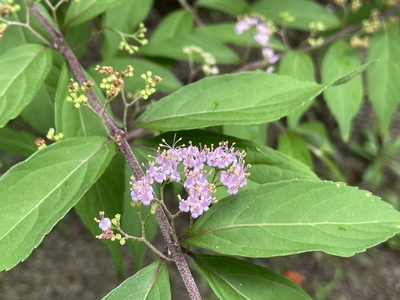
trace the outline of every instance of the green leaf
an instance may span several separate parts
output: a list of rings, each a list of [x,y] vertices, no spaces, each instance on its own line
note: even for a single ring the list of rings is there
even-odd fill
[[[184,87],[159,101],[148,108],[137,120],[137,126],[149,129],[167,131],[196,128],[219,125],[236,124],[244,125],[265,123],[276,120],[288,114],[320,93],[324,87],[313,82],[304,82],[292,79],[288,77],[265,73],[249,72],[209,77]]]
[[[307,147],[306,141],[300,136],[293,132],[284,132],[279,134],[278,139],[278,151],[279,151],[300,161],[306,165],[311,169],[313,168],[312,160],[311,155]]]
[[[0,128],[0,150],[6,152],[23,156],[24,157],[28,157],[36,151],[37,151],[37,146],[35,146],[35,142],[36,138],[35,136],[27,132],[23,131],[19,131],[6,127]]]
[[[309,31],[309,24],[312,22],[321,22],[324,26],[326,31],[340,27],[340,21],[335,15],[327,10],[324,6],[309,0],[281,0],[277,1],[261,0],[252,5],[251,10],[259,13],[269,20],[271,20],[274,24],[283,25],[290,28],[295,28]],[[280,15],[283,12],[288,12],[295,18],[293,22],[289,23],[284,23]]]
[[[386,30],[378,32],[372,37],[368,53],[368,60],[375,59],[380,61],[368,68],[366,72],[367,78],[367,86],[369,98],[376,113],[378,118],[379,131],[384,135],[388,131],[393,114],[400,100],[400,86],[398,83],[400,76],[400,70],[398,66],[400,59],[400,30],[396,25],[390,24]]]
[[[31,44],[26,44],[19,47],[11,49],[0,56],[0,127],[3,127],[11,119],[17,117],[24,107],[32,100],[44,81],[51,68],[52,56],[51,50],[46,48],[41,45]]]
[[[64,138],[68,138],[78,136],[98,135],[107,136],[103,125],[99,117],[94,114],[91,110],[83,106],[79,108],[76,108],[73,103],[67,102],[66,99],[68,95],[68,88],[71,76],[67,65],[65,64],[60,74],[58,87],[56,93],[56,128],[58,133],[64,133]],[[94,89],[99,89],[98,86],[94,86]],[[101,95],[101,92],[97,92],[96,95]],[[104,104],[104,97],[101,98]]]
[[[111,8],[116,7],[127,0],[81,0],[78,2],[71,2],[67,11],[64,22],[64,27],[71,27],[85,22],[90,20]]]
[[[215,251],[224,254],[254,257],[266,257],[286,255],[308,251],[323,251],[329,254],[347,257],[364,250],[386,240],[395,234],[400,232],[400,212],[396,211],[387,203],[365,191],[346,186],[342,183],[316,181],[295,180],[266,184],[240,192],[236,195],[223,199],[200,217],[183,237],[183,241],[191,245]]]
[[[43,238],[51,229],[76,203],[105,170],[114,153],[114,144],[101,137],[87,137],[83,138],[73,138],[58,142],[37,152],[27,160],[11,168],[0,180],[0,250],[2,254],[0,258],[0,270],[6,270],[10,269],[23,260],[39,245]]]
[[[205,52],[209,52],[215,57],[217,64],[238,64],[240,61],[238,55],[229,48],[216,39],[203,36],[199,36],[192,33],[191,34],[181,35],[177,38],[172,38],[165,40],[160,43],[150,43],[144,47],[139,49],[139,53],[150,56],[163,57],[186,61],[188,60],[188,56],[183,53],[183,47],[188,46],[195,45],[202,48]],[[198,61],[202,61],[196,55],[195,60]]]
[[[323,93],[324,97],[331,112],[335,117],[339,125],[341,136],[344,141],[348,140],[351,130],[351,124],[352,120],[357,113],[361,105],[363,96],[362,79],[360,75],[358,75],[350,81],[340,85],[327,88]],[[352,48],[348,42],[344,41],[338,41],[330,45],[322,62],[321,74],[323,82],[330,82],[336,78],[345,74],[355,69],[361,65],[357,52]]]
[[[109,28],[113,28],[128,34],[134,33],[135,27],[147,17],[153,4],[153,0],[129,0],[116,7],[107,10],[106,17],[105,26]],[[127,52],[118,49],[118,46],[121,40],[120,36],[115,32],[108,30],[104,31],[104,39],[102,47],[102,51],[103,59],[113,59],[116,57],[127,57]]]
[[[128,183],[130,181],[125,181],[124,170],[125,161],[122,155],[120,154],[114,157],[102,175],[90,188],[75,206],[76,211],[80,217],[83,223],[93,236],[99,235],[101,231],[98,226],[98,223],[94,221],[94,217],[99,217],[99,211],[105,211],[105,216],[111,219],[117,214],[121,214],[123,206],[123,197],[125,189],[125,182]],[[118,241],[102,240],[101,241],[103,245],[105,245],[113,257],[119,276],[121,276],[123,268],[123,261],[121,249],[121,246]]]
[[[318,178],[307,166],[292,158],[268,147],[254,142],[212,132],[203,130],[187,130],[189,131],[170,132],[162,134],[152,139],[141,142],[146,146],[156,148],[163,138],[171,145],[173,143],[175,134],[177,139],[182,138],[180,143],[187,144],[190,140],[195,145],[217,145],[222,141],[228,141],[235,144],[235,148],[246,151],[245,162],[251,164],[249,179],[260,184],[285,180],[289,180],[295,178],[314,180],[318,180]]]
[[[322,151],[331,155],[335,155],[335,150],[332,145],[329,139],[324,123],[317,121],[312,121],[300,124],[294,131],[305,136],[306,141],[318,149]]]
[[[279,63],[277,74],[289,76],[295,79],[306,81],[315,81],[315,70],[313,62],[310,56],[306,53],[299,51],[289,51],[283,55]],[[311,101],[306,104],[300,107],[291,113],[287,116],[288,126],[291,130],[292,129],[296,128],[301,117],[306,110],[312,105],[313,101]]]
[[[145,88],[145,81],[139,76],[149,71],[150,71],[155,75],[162,77],[162,82],[157,83],[156,88],[157,91],[168,92],[168,93],[176,90],[183,86],[182,84],[176,76],[169,70],[155,63],[145,59],[128,58],[122,59],[112,59],[103,60],[95,65],[108,66],[112,66],[116,70],[122,70],[126,69],[128,65],[132,65],[134,69],[135,76],[127,80],[124,85],[124,90],[134,92]],[[105,76],[95,71],[95,66],[90,68],[89,74],[93,77],[95,82],[100,82]]]
[[[185,10],[181,9],[172,12],[162,19],[155,30],[151,36],[150,43],[159,44],[165,41],[165,40],[174,38],[182,35],[189,34],[193,31],[194,23],[192,14]]]
[[[268,269],[246,261],[226,256],[204,255],[197,254],[192,256],[201,273],[207,280],[213,290],[219,299],[295,299],[297,300],[306,299],[312,300],[303,290],[286,277],[279,275]]]
[[[171,294],[168,271],[164,263],[158,260],[144,268],[131,277],[127,279],[119,286],[113,290],[102,299],[104,300],[114,300],[126,299],[167,300],[171,299]]]
[[[131,207],[132,199],[130,193],[130,189],[125,188],[123,210],[121,221],[121,228],[126,232],[134,236],[142,236],[141,224],[137,212]],[[135,266],[138,270],[142,266],[144,255],[148,249],[147,245],[142,242],[127,240],[127,244],[133,256]],[[155,237],[158,227],[157,221],[154,215],[151,215],[147,220],[145,227],[146,239],[151,242]],[[149,158],[148,157],[149,154],[154,155],[155,151],[146,150],[138,148],[134,148],[133,151],[144,172],[145,168],[143,164],[148,162]],[[129,178],[133,175],[132,170],[128,164],[125,164],[125,177],[124,182],[128,183],[132,180]],[[146,206],[142,205],[141,212],[142,218],[145,218],[150,212],[151,206]],[[159,193],[157,193],[158,197]]]
[[[196,1],[196,6],[201,7],[209,8],[221,11],[226,13],[234,17],[235,17],[247,11],[249,7],[245,0],[200,0]]]
[[[265,145],[267,138],[267,124],[263,124],[241,125],[223,125],[223,130],[222,130],[224,134],[233,136],[239,138],[255,141],[261,145]]]
[[[235,32],[235,27],[236,23],[230,22],[232,23],[223,23],[215,24],[200,26],[195,28],[194,34],[199,36],[203,36],[216,39],[224,43],[231,43],[235,45],[247,47],[247,46],[259,48],[263,47],[255,41],[253,37],[248,35],[249,31],[241,35],[237,35]],[[278,39],[271,35],[268,46],[278,51],[285,51],[285,46]]]

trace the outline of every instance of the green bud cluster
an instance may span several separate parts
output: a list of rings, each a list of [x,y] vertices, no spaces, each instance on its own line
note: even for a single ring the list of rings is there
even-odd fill
[[[107,99],[110,100],[114,99],[120,92],[124,85],[124,82],[129,78],[133,77],[133,67],[129,65],[126,70],[120,72],[114,71],[112,67],[108,66],[96,66],[96,70],[101,74],[106,74],[109,76],[102,79],[102,82],[100,84],[100,88],[104,90],[106,94]]]
[[[1,3],[0,4],[0,16],[12,15],[17,12],[21,9],[21,6],[19,4],[15,4],[14,1],[15,0],[7,0],[6,3],[7,4]]]
[[[292,23],[295,19],[295,17],[288,11],[282,11],[284,12],[280,12],[279,16],[281,17],[284,23]]]
[[[86,82],[85,81],[83,85],[80,85],[72,79],[71,78],[71,83],[69,86],[69,96],[65,99],[69,102],[71,102],[75,103],[75,107],[78,108],[82,105],[86,105],[88,100],[87,95],[87,94],[89,90],[93,85],[94,84],[90,81]]]
[[[147,45],[148,41],[145,37],[145,33],[147,30],[143,23],[140,23],[138,28],[136,32],[133,34],[125,34],[121,32],[118,31],[122,39],[122,40],[119,45],[119,49],[127,51],[129,54],[133,54],[139,50],[139,47],[131,44],[127,42],[126,38],[132,38],[142,46],[143,46]]]
[[[202,68],[203,71],[206,76],[213,75],[215,75],[219,73],[219,69],[218,68],[215,64],[216,64],[216,60],[214,56],[209,52],[205,52],[202,48],[194,45],[190,45],[192,46],[187,46],[183,47],[182,51],[189,56],[191,56],[194,54],[198,54],[202,57],[203,61]]]
[[[377,10],[372,10],[370,19],[366,19],[362,21],[363,29],[365,32],[371,34],[376,32],[384,25],[382,21],[380,20],[379,11]]]
[[[155,87],[157,83],[161,81],[162,79],[161,77],[157,76],[152,77],[152,72],[148,71],[146,74],[142,74],[141,77],[146,83],[145,89],[141,90],[140,93],[140,94],[144,100],[148,99],[149,97],[150,96],[156,92],[156,91]]]
[[[3,36],[3,34],[7,27],[7,24],[3,23],[1,24],[0,25],[0,38],[4,37]]]
[[[322,22],[318,21],[312,21],[314,22],[310,22],[309,25],[310,30],[320,31],[324,31],[325,30],[325,26]]]
[[[63,139],[64,136],[63,133],[59,133],[58,135],[55,135],[55,130],[54,128],[50,128],[46,136],[48,139],[56,142],[62,139]]]

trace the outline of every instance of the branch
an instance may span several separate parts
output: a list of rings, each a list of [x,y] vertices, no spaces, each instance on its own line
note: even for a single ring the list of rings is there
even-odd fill
[[[178,0],[179,4],[186,10],[191,13],[195,21],[198,26],[203,26],[204,24],[204,23],[193,8],[193,7],[188,4],[186,0]]]
[[[173,259],[179,271],[192,300],[202,300],[196,284],[181,250],[180,245],[174,236],[173,231],[160,205],[156,210],[156,216],[162,232],[168,253]],[[31,8],[31,12],[48,32],[52,40],[52,47],[63,55],[67,61],[72,71],[80,84],[87,81],[80,65],[72,50],[66,43],[61,33],[56,29],[52,25],[42,14],[35,4]],[[125,157],[136,176],[140,178],[144,175],[137,160],[132,151],[126,139],[125,134],[114,122],[108,113],[106,112],[102,115],[103,121],[110,138],[114,140]],[[87,95],[89,102],[95,112],[101,114],[103,107],[101,103],[90,89]]]

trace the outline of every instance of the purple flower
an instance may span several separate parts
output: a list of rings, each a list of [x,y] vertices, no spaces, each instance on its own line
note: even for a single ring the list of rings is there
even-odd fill
[[[217,167],[215,168],[223,169],[227,167],[232,163],[236,161],[236,153],[234,153],[234,149],[233,147],[229,148],[227,142],[221,142],[219,147],[212,151],[210,151],[207,157],[207,164],[212,167]]]
[[[267,59],[269,63],[273,64],[277,62],[280,58],[280,55],[274,53],[273,49],[267,48],[263,48],[262,51],[262,55]]]
[[[143,203],[145,206],[150,205],[150,204],[154,197],[153,196],[153,189],[148,178],[144,176],[142,180],[134,181],[132,182],[131,195],[133,201],[135,202],[139,201]]]
[[[111,226],[111,222],[109,218],[104,218],[104,216],[101,216],[101,219],[98,226],[99,226],[100,229],[104,232],[109,230]]]
[[[231,166],[227,171],[222,171],[220,176],[220,180],[222,184],[228,188],[227,192],[230,194],[235,194],[238,192],[238,188],[241,187],[245,186],[247,183],[247,177],[250,175],[247,173],[245,173],[248,167],[244,167],[244,163],[245,162],[241,161],[238,163],[236,163]]]
[[[267,46],[267,45],[269,41],[269,35],[261,32],[257,32],[256,34],[255,32],[254,38],[257,43],[262,46]]]
[[[255,25],[258,23],[258,19],[256,18],[245,17],[237,22],[235,27],[235,31],[237,35],[239,35],[243,34],[243,32],[248,30],[251,27],[249,26]]]

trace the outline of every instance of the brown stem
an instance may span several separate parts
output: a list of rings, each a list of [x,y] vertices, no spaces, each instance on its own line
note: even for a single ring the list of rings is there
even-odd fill
[[[200,300],[201,297],[196,284],[181,250],[180,244],[174,236],[173,231],[161,206],[158,206],[156,210],[156,217],[160,226],[164,239],[168,253],[172,258],[177,266],[191,299],[196,300]],[[63,55],[67,61],[72,71],[80,84],[87,81],[77,59],[71,49],[66,43],[61,33],[56,29],[52,25],[42,14],[35,4],[31,8],[31,12],[48,32],[52,40],[52,47]],[[125,137],[124,133],[114,122],[106,111],[102,116],[103,122],[109,135],[118,145],[133,171],[138,178],[144,175],[137,160],[132,151]],[[103,106],[91,89],[87,95],[91,106],[96,113],[100,114],[102,110]]]
[[[178,1],[182,7],[192,14],[193,17],[195,21],[198,26],[203,26],[204,24],[204,23],[193,8],[194,7],[190,6],[186,0],[178,0]]]

